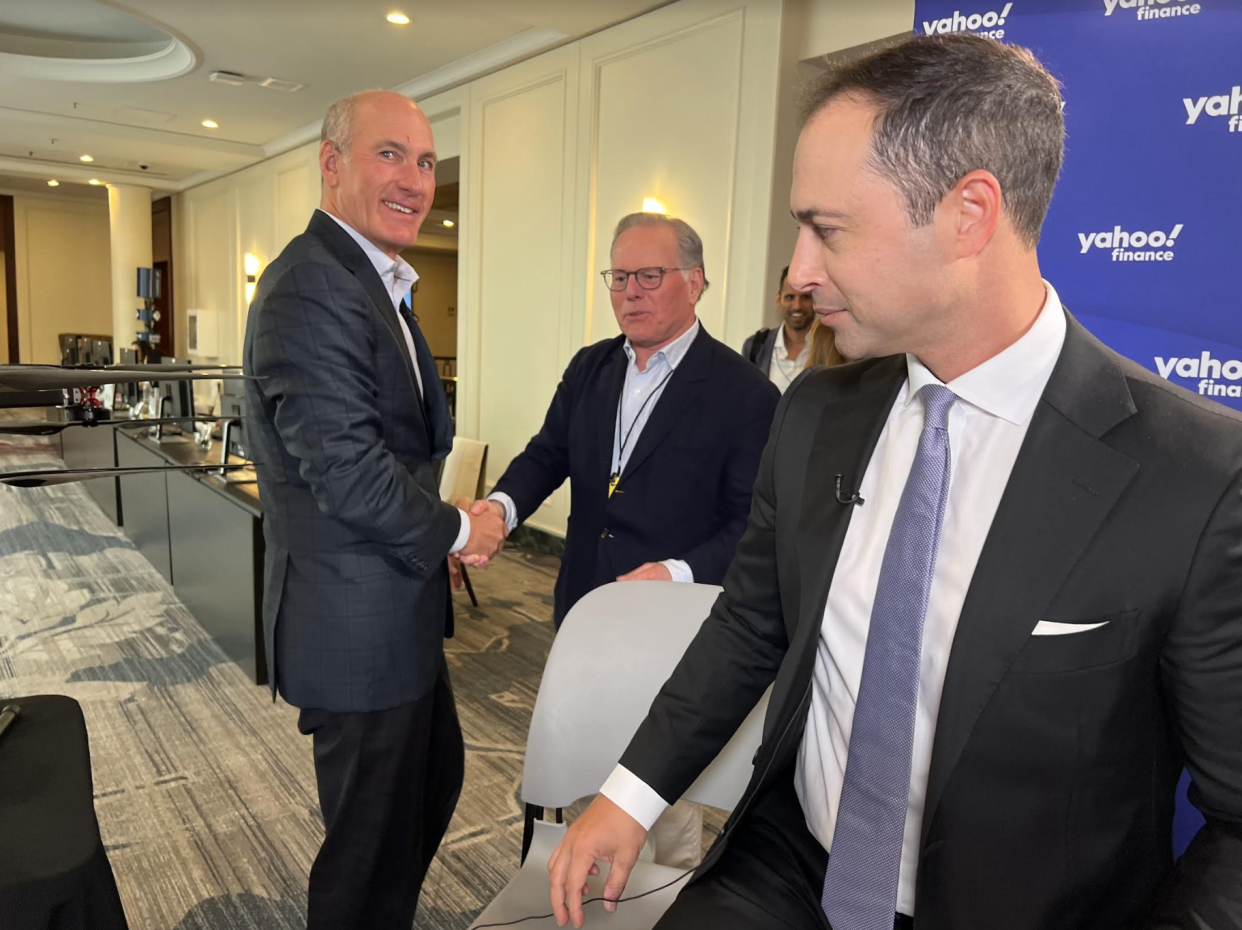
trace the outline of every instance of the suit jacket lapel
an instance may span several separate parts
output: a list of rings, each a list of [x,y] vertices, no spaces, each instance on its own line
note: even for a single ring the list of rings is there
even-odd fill
[[[1138,463],[1107,446],[1099,437],[1136,411],[1125,378],[1111,354],[1070,317],[1065,345],[1031,423],[992,524],[961,613],[949,659],[939,711],[922,825],[924,844],[942,794],[979,715],[1070,571],[1138,470]]]
[[[634,441],[634,448],[623,471],[622,483],[642,466],[678,422],[701,407],[698,402],[705,382],[710,374],[715,340],[710,337],[700,322],[700,331],[691,343],[681,361],[656,400],[648,420]]]
[[[822,408],[804,478],[801,517],[796,533],[800,587],[797,628],[789,645],[798,665],[796,680],[801,682],[809,676],[822,625],[827,597],[848,525],[857,505],[839,503],[836,496],[836,475],[841,475],[843,491],[857,491],[887,420],[888,413],[907,376],[905,356],[892,356],[862,369],[852,389],[838,391]]]
[[[618,338],[604,365],[594,386],[594,396],[591,408],[598,411],[596,421],[600,467],[598,471],[601,476],[610,476],[612,467],[612,455],[616,432],[617,407],[624,384],[628,361],[623,349],[623,338]]]
[[[415,400],[420,400],[413,363],[390,296],[369,258],[352,238],[331,216],[317,210],[311,219],[308,230],[322,240],[331,252],[355,277],[362,285],[396,342],[399,351],[405,363]],[[419,403],[419,414],[426,422],[426,416]]]

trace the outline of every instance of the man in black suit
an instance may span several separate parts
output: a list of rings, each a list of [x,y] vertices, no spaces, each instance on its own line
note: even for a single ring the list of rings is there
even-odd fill
[[[775,388],[738,354],[711,337],[696,316],[696,306],[706,286],[702,240],[686,222],[658,214],[635,213],[620,220],[610,249],[611,268],[603,272],[621,335],[582,349],[569,364],[539,432],[509,465],[487,501],[474,504],[475,515],[493,509],[511,528],[529,517],[568,477],[570,481],[571,509],[562,564],[555,587],[554,620],[558,627],[571,607],[590,590],[615,580],[656,580],[720,584],[745,525],[755,473],[779,395]],[[684,801],[652,825],[653,856],[661,864],[689,867],[701,859],[702,809]]]
[[[613,580],[663,580],[720,584],[745,525],[755,474],[779,394],[743,357],[711,337],[696,316],[696,306],[706,286],[701,238],[684,220],[638,212],[620,220],[610,252],[612,268],[602,272],[622,334],[580,350],[567,367],[541,429],[495,485],[488,501],[475,504],[475,514],[492,510],[512,527],[528,518],[567,478],[571,483],[571,510],[562,566],[556,583],[554,616],[557,626],[582,595]]]
[[[917,38],[834,69],[815,87],[795,155],[792,208],[801,227],[789,276],[856,364],[810,371],[785,394],[760,468],[749,522],[718,603],[652,707],[601,795],[572,827],[549,864],[557,922],[582,924],[581,885],[597,858],[614,863],[604,894],[619,897],[650,817],[679,795],[717,752],[769,684],[774,687],[752,778],[724,834],[658,927],[739,927],[1066,930],[1154,927],[1239,930],[1242,917],[1242,418],[1183,391],[1102,346],[1071,317],[1039,273],[1035,246],[1063,155],[1062,101],[1056,83],[1028,51],[968,35]],[[1176,780],[1185,764],[1206,825],[1179,862],[1172,862],[1171,828]]]
[[[320,211],[262,275],[250,308],[244,350],[248,437],[257,466],[266,544],[264,606],[265,647],[272,690],[300,709],[299,729],[313,737],[315,768],[327,836],[310,872],[309,930],[410,929],[423,879],[455,806],[463,773],[463,747],[441,642],[452,630],[449,556],[479,564],[499,550],[505,527],[491,513],[473,517],[440,501],[435,466],[451,449],[453,426],[431,352],[403,300],[417,276],[398,253],[413,244],[434,196],[435,151],[429,122],[413,102],[396,93],[368,92],[335,103],[324,120],[319,160],[323,183]]]

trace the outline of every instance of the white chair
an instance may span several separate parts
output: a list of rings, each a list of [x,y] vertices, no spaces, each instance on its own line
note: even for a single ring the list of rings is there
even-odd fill
[[[444,461],[439,483],[441,499],[451,505],[463,497],[471,501],[482,499],[488,447],[486,443],[455,435],[450,453]],[[478,607],[478,602],[466,566],[461,565],[462,578],[473,606]]]
[[[523,861],[516,875],[470,926],[477,927],[551,912],[547,862],[567,829],[566,824],[543,822],[543,808],[561,809],[598,792],[647,713],[651,703],[704,620],[721,589],[716,586],[659,582],[611,583],[589,593],[569,612],[554,642],[539,689],[528,737],[521,792],[527,810]],[[724,749],[683,796],[687,799],[729,811],[734,807],[749,781],[768,700],[766,693]],[[674,900],[684,881],[635,901],[621,901],[615,914],[604,916],[600,902],[587,906],[588,924],[612,930],[649,930]],[[623,898],[632,897],[675,881],[684,871],[639,861],[631,873]],[[601,862],[601,875],[588,880],[592,897],[600,897],[610,866]],[[556,927],[551,917],[519,924],[525,930]]]

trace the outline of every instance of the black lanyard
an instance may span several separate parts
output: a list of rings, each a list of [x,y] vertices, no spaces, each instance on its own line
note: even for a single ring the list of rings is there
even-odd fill
[[[610,475],[609,480],[608,496],[611,497],[620,481],[621,473],[621,462],[624,457],[624,453],[632,434],[647,406],[662,389],[675,371],[675,367],[670,367],[670,370],[644,400],[623,438],[621,432],[621,427],[623,416],[623,403],[625,398],[626,390],[624,386],[618,401],[616,420],[616,433],[618,444],[618,450],[615,468]]]

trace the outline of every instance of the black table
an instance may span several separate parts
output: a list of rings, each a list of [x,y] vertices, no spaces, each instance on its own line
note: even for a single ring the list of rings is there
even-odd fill
[[[87,732],[79,704],[66,696],[52,696],[0,699],[0,706],[10,703],[21,705],[21,715],[0,739],[0,926],[6,930],[128,930],[114,878],[103,848],[93,804],[93,789]]]
[[[225,476],[206,472],[161,472],[123,477],[120,482],[126,534],[170,583],[179,598],[231,659],[240,664],[257,684],[267,684],[262,618],[264,543],[262,528],[263,511],[253,470],[246,470]],[[212,452],[203,452],[193,441],[174,439],[160,443],[136,431],[117,431],[117,458],[124,466],[219,464],[220,452],[218,443]],[[241,464],[241,460],[230,457],[231,464]]]

